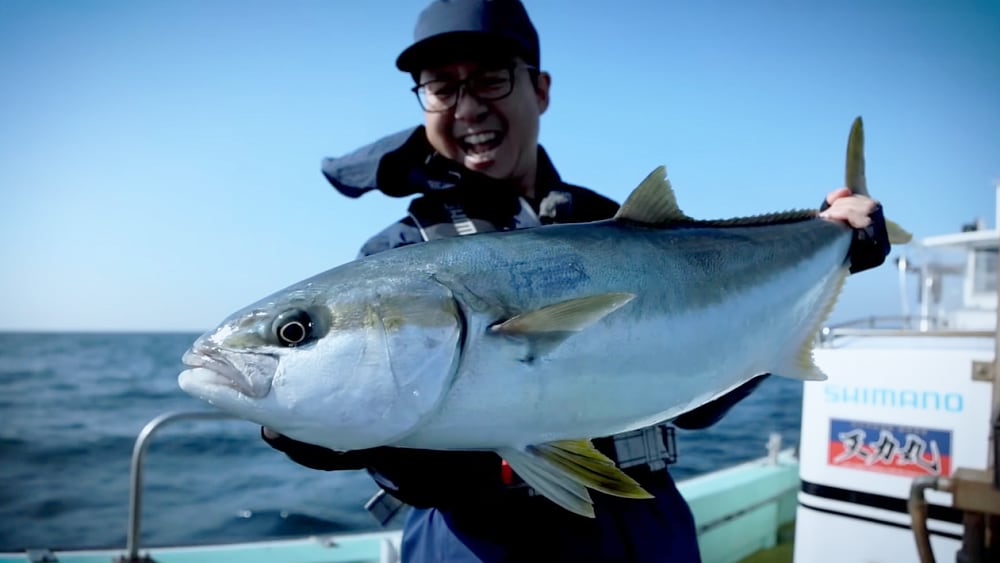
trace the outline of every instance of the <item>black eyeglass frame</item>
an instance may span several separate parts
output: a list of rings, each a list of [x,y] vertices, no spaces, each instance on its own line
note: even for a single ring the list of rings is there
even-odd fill
[[[516,83],[516,71],[521,68],[526,69],[531,76],[533,82],[537,82],[540,71],[537,67],[531,65],[515,63],[499,69],[494,68],[472,74],[464,79],[453,82],[457,83],[453,101],[445,107],[431,110],[426,107],[420,93],[427,85],[436,82],[450,82],[442,79],[430,80],[416,85],[410,89],[415,95],[421,108],[427,113],[440,113],[452,110],[456,107],[462,94],[471,95],[481,102],[501,100],[509,96],[514,90]],[[491,72],[497,70],[506,70],[509,74],[509,88],[504,94],[492,97],[484,97],[475,93],[475,91],[468,88],[470,82],[480,77],[483,72]]]

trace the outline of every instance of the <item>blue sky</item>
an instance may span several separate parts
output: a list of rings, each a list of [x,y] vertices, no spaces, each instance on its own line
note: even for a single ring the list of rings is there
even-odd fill
[[[0,10],[0,330],[207,330],[235,309],[308,276],[352,259],[365,239],[402,215],[408,201],[372,194],[358,200],[345,199],[326,184],[318,169],[322,157],[336,156],[422,120],[407,77],[392,65],[425,1],[64,1],[4,0]],[[845,142],[852,118],[862,115],[866,125],[869,188],[891,217],[920,237],[950,232],[981,216],[993,227],[994,185],[1000,176],[1000,3],[903,0],[820,2],[762,1],[624,2],[527,0],[527,6],[541,34],[542,66],[553,74],[552,105],[542,120],[541,140],[566,180],[596,189],[620,201],[655,165],[666,164],[682,207],[690,216],[715,218],[818,205],[827,191],[841,185]],[[899,311],[895,270],[888,267],[851,278],[833,319]]]

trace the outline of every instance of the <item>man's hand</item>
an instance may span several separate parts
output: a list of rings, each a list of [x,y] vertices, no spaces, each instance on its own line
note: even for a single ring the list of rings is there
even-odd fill
[[[271,447],[284,453],[293,461],[308,468],[327,471],[364,469],[372,456],[365,455],[372,450],[359,450],[351,452],[339,452],[323,447],[296,441],[289,438],[269,428],[261,427],[261,437]]]
[[[850,250],[850,273],[857,273],[881,265],[891,250],[891,246],[882,207],[878,202],[866,196],[855,194],[845,187],[833,191],[828,194],[820,210],[819,217],[829,220],[843,222],[852,228],[854,233]]]
[[[847,222],[853,229],[867,229],[872,223],[871,216],[879,206],[878,202],[866,196],[853,194],[848,188],[844,187],[830,192],[826,197],[827,208],[818,215],[825,219]]]

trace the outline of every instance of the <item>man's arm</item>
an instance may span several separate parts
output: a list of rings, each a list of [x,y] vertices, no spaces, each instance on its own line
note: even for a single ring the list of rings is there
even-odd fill
[[[342,452],[294,440],[263,427],[260,435],[268,445],[284,453],[294,462],[312,469],[330,471],[366,469],[383,489],[401,501],[416,507],[439,507],[477,496],[484,497],[497,492],[502,486],[500,479],[501,459],[491,452],[455,452],[404,448],[382,447]]]
[[[705,429],[717,423],[728,413],[730,409],[750,395],[765,379],[769,378],[771,374],[762,374],[748,381],[732,391],[699,407],[677,417],[672,422],[676,427],[688,430]]]

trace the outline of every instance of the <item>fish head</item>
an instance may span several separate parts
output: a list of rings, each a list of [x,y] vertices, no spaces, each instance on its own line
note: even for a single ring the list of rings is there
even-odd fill
[[[341,282],[319,278],[302,282],[231,315],[216,328],[199,337],[182,359],[188,368],[180,374],[178,382],[183,391],[235,415],[266,426],[295,439],[343,451],[387,445],[413,431],[434,412],[449,388],[457,369],[463,327],[458,305],[449,289],[433,280],[379,279],[357,276]]]

